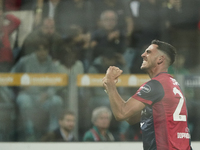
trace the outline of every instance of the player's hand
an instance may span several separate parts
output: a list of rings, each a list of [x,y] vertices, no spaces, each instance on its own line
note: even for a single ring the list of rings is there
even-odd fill
[[[117,67],[113,66],[111,66],[107,69],[106,76],[107,79],[115,81],[115,84],[117,82],[118,78],[122,73],[123,71]]]
[[[107,70],[106,75],[103,79],[102,82],[103,82],[103,86],[105,89],[106,94],[108,90],[108,85],[110,82],[112,86],[113,82],[115,85],[118,81],[118,77],[122,74],[123,71],[119,69],[119,68],[114,66],[110,66]]]

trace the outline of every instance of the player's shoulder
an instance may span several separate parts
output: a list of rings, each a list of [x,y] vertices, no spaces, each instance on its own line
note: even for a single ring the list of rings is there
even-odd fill
[[[173,76],[169,74],[166,72],[162,73],[160,73],[153,78],[152,79],[152,80],[156,80],[160,82],[162,84],[170,84],[176,81],[173,77]]]
[[[153,80],[151,80],[147,82],[142,86],[141,91],[145,92],[146,93],[152,93],[156,94],[157,93],[163,93],[164,91],[163,85],[160,83],[160,81],[152,79]]]
[[[144,84],[144,86],[149,86],[155,88],[163,85],[161,83],[159,80],[153,79],[149,81]]]

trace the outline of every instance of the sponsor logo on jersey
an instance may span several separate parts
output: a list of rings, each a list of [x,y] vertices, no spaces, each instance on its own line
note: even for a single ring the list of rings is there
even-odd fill
[[[145,84],[142,88],[141,90],[146,93],[149,93],[151,91],[151,87],[149,85]]]
[[[190,134],[188,133],[182,132],[178,132],[177,135],[178,140],[179,139],[184,139],[182,138],[189,139],[190,139]]]

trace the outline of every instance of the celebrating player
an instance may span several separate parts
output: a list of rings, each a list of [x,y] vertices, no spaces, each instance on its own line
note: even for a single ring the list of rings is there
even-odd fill
[[[172,65],[175,60],[176,52],[175,48],[171,45],[167,43],[157,40],[153,40],[150,45],[141,56],[143,58],[143,62],[141,66],[141,69],[146,71],[150,77],[151,80],[143,84],[138,90],[135,94],[126,101],[122,99],[117,90],[115,85],[118,78],[123,71],[118,68],[114,66],[110,66],[107,71],[106,75],[103,79],[103,85],[108,94],[112,110],[116,120],[127,120],[127,123],[134,124],[140,121],[140,125],[142,132],[143,142],[143,146],[144,150],[170,150],[174,149],[185,150],[191,150],[190,137],[189,131],[187,123],[187,111],[185,99],[177,81],[169,74],[167,72],[169,66]]]

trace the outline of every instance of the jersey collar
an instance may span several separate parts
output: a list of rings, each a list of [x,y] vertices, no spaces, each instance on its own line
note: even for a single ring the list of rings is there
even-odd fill
[[[165,73],[168,74],[168,72],[162,72],[158,73],[155,77],[156,77],[161,74]]]

